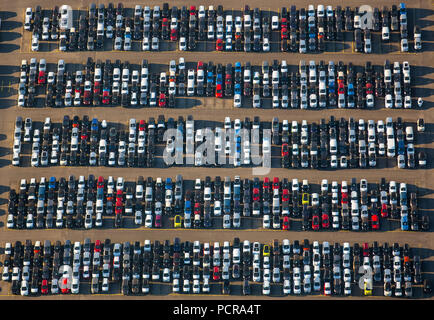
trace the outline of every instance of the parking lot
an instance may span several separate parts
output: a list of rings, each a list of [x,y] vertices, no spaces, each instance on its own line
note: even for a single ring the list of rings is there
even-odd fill
[[[231,240],[235,237],[266,243],[276,239],[320,241],[360,243],[372,241],[407,244],[416,250],[424,262],[423,278],[434,280],[434,239],[432,222],[434,209],[434,170],[432,166],[434,117],[433,112],[434,70],[431,63],[434,59],[432,38],[434,17],[430,0],[406,2],[410,19],[417,20],[422,29],[423,52],[399,53],[398,35],[393,35],[390,44],[381,44],[381,35],[373,34],[373,54],[353,53],[352,34],[345,35],[345,44],[327,43],[326,51],[318,54],[280,53],[277,34],[273,34],[271,53],[215,52],[215,45],[210,43],[199,43],[196,51],[179,52],[174,45],[163,51],[144,53],[138,50],[126,52],[111,51],[112,45],[106,40],[105,51],[59,53],[57,42],[49,43],[42,42],[40,52],[30,52],[31,33],[23,31],[24,7],[41,5],[45,10],[64,3],[50,0],[43,3],[33,0],[24,0],[19,2],[0,5],[2,23],[0,50],[2,57],[0,64],[0,107],[3,111],[0,121],[0,247],[9,242],[32,240],[62,240],[81,241],[89,237],[93,241],[109,238],[113,242],[173,239],[178,236],[182,241],[197,240],[209,242]],[[399,230],[399,221],[386,221],[380,232],[326,231],[315,232],[311,231],[303,232],[298,226],[290,231],[258,229],[256,221],[246,221],[240,230],[224,230],[220,228],[208,230],[173,230],[170,221],[164,221],[162,230],[137,228],[128,224],[121,229],[62,230],[10,230],[6,228],[8,190],[11,186],[17,189],[20,178],[61,177],[88,175],[122,177],[126,180],[135,181],[137,176],[174,177],[180,173],[185,180],[203,179],[207,176],[237,176],[253,179],[252,168],[161,167],[156,168],[88,167],[65,167],[31,168],[27,158],[25,167],[13,167],[11,163],[14,123],[17,116],[30,117],[36,121],[42,121],[49,116],[53,122],[61,123],[65,114],[71,117],[88,115],[90,119],[95,118],[109,122],[126,124],[130,118],[145,119],[163,114],[166,118],[193,115],[195,120],[222,122],[227,115],[232,119],[258,116],[264,121],[271,121],[274,116],[280,120],[318,122],[322,118],[345,118],[382,120],[400,117],[406,122],[416,123],[417,119],[424,118],[426,127],[422,140],[418,140],[417,147],[428,155],[427,169],[398,169],[395,161],[389,164],[382,158],[377,168],[328,170],[296,169],[282,169],[278,164],[273,166],[270,172],[259,178],[270,177],[308,179],[310,183],[320,184],[322,179],[333,181],[366,179],[370,182],[379,182],[381,178],[407,183],[411,188],[418,186],[419,209],[432,218],[429,232],[405,232]],[[199,97],[185,98],[177,108],[148,108],[134,109],[118,107],[76,107],[48,108],[40,106],[36,108],[17,107],[17,88],[19,80],[19,66],[23,58],[29,61],[31,57],[45,58],[48,64],[56,64],[59,59],[64,59],[66,63],[85,64],[87,58],[116,61],[116,59],[138,63],[145,57],[151,63],[166,67],[170,60],[183,57],[188,61],[211,61],[224,64],[239,61],[260,65],[263,60],[287,60],[288,64],[294,66],[301,60],[331,60],[363,65],[369,60],[374,65],[383,65],[385,59],[392,61],[408,61],[411,66],[413,97],[423,97],[424,103],[423,108],[397,109],[377,108],[373,110],[349,109],[288,110],[274,109],[234,108],[232,99],[222,99]],[[232,296],[221,295],[220,284],[212,284],[210,295],[179,295],[171,293],[169,284],[151,284],[151,295],[122,297],[118,288],[113,287],[113,294],[89,295],[90,289],[84,284],[80,295],[38,297],[29,299],[211,299],[241,300],[241,283],[236,283]],[[281,297],[273,287],[271,297],[261,296],[259,285],[253,289],[255,299],[335,299],[339,297],[317,295]],[[376,286],[372,297],[364,297],[357,293],[345,299],[397,299],[384,297],[382,287]],[[271,11],[284,5],[281,1],[273,0],[264,9],[262,1],[252,0],[248,5]],[[12,295],[9,283],[1,282],[0,299],[26,299],[20,296]],[[68,3],[74,9],[87,10],[86,6],[81,0]],[[371,4],[380,8],[391,5],[389,1],[382,0]],[[134,8],[135,1],[123,0],[124,7]],[[220,0],[225,9],[232,9],[233,4],[225,0]],[[298,0],[291,3],[299,7],[307,7],[306,3]],[[351,0],[344,4],[353,7],[361,4],[357,1]],[[414,293],[416,298],[421,297],[421,290],[416,285]],[[174,0],[171,4],[180,7],[185,3]],[[186,4],[198,6],[205,3],[193,1]],[[147,5],[163,5],[152,0]],[[315,0],[312,4],[322,3]],[[277,153],[278,147],[272,146]]]

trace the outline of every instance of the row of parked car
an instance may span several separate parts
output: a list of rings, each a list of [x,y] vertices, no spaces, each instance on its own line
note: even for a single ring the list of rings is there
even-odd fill
[[[222,228],[241,228],[242,217],[255,217],[262,220],[262,227],[266,229],[277,229],[290,230],[292,218],[302,218],[302,230],[318,230],[323,229],[364,231],[380,230],[380,218],[401,219],[401,230],[429,230],[429,216],[422,216],[418,209],[416,192],[407,192],[407,184],[382,179],[380,185],[376,183],[369,185],[366,179],[361,179],[359,185],[354,178],[349,186],[348,181],[342,181],[341,186],[334,180],[330,185],[326,178],[321,181],[320,192],[315,192],[306,178],[300,183],[297,178],[291,179],[274,177],[272,181],[267,177],[262,181],[258,178],[241,180],[240,176],[235,176],[233,182],[229,176],[223,178],[216,176],[213,182],[209,175],[203,181],[199,178],[194,181],[185,182],[180,174],[173,180],[169,177],[165,179],[139,176],[136,182],[126,182],[123,177],[105,179],[101,176],[97,179],[91,174],[86,181],[84,175],[77,179],[71,175],[68,179],[51,177],[47,182],[44,176],[39,182],[33,177],[28,184],[25,178],[21,180],[18,194],[13,188],[10,192],[9,198],[7,228],[47,228],[80,228],[84,228],[103,227],[103,216],[116,216],[115,228],[122,225],[122,216],[133,216],[135,225],[150,228],[161,228],[163,224],[163,216],[173,217],[173,228],[213,228],[213,217],[222,217]]]
[[[319,124],[315,123],[308,124],[306,120],[301,121],[301,127],[298,122],[294,121],[290,124],[288,120],[282,120],[281,131],[279,119],[275,117],[272,122],[272,143],[277,144],[281,141],[281,147],[282,167],[287,168],[310,168],[357,168],[376,167],[378,158],[396,158],[398,168],[405,168],[426,167],[427,155],[424,151],[416,152],[414,146],[417,140],[412,125],[405,125],[400,117],[394,122],[391,116],[384,120],[377,121],[360,119],[356,121],[350,117],[348,121],[342,118],[338,121],[332,117],[328,123],[322,118]],[[422,118],[418,122],[418,132],[424,128]]]
[[[408,51],[408,19],[405,4],[393,5],[390,11],[386,6],[381,11],[376,7],[365,22],[365,11],[356,7],[355,9],[320,5],[297,9],[294,4],[289,8],[284,7],[278,12],[264,12],[258,8],[251,9],[247,4],[239,14],[234,14],[233,10],[224,12],[223,6],[218,5],[216,9],[211,5],[206,9],[204,5],[178,8],[164,3],[161,10],[159,5],[155,7],[135,5],[133,17],[128,17],[121,2],[116,7],[110,2],[106,9],[103,3],[97,7],[93,2],[88,11],[81,13],[78,22],[78,28],[71,20],[70,25],[62,25],[62,21],[68,21],[68,12],[55,6],[46,17],[42,17],[41,8],[37,6],[34,13],[31,7],[26,9],[24,29],[32,32],[32,51],[39,51],[39,40],[59,40],[60,51],[90,50],[104,50],[105,39],[112,39],[113,50],[132,51],[133,41],[140,41],[142,51],[160,51],[160,41],[176,42],[179,51],[195,50],[199,41],[208,41],[215,44],[215,50],[220,51],[270,52],[273,31],[279,34],[280,50],[301,53],[325,51],[325,41],[343,41],[344,31],[354,31],[355,51],[369,53],[372,49],[371,31],[381,32],[382,41],[389,41],[391,31],[399,31],[401,38],[401,51]],[[421,50],[421,33],[417,24],[414,30],[414,50]]]
[[[45,119],[42,127],[37,129],[33,127],[33,122],[31,118],[26,118],[24,122],[21,117],[17,117],[15,125],[13,156],[12,164],[18,167],[21,163],[21,146],[31,142],[31,166],[36,167],[57,165],[68,166],[109,166],[154,167],[155,143],[161,143],[166,125],[165,117],[161,115],[156,123],[154,118],[150,118],[147,125],[143,119],[138,122],[131,118],[128,125],[128,131],[119,130],[114,126],[109,126],[105,120],[100,122],[95,118],[91,120],[85,115],[81,121],[77,115],[71,120],[69,116],[65,116],[61,125],[54,127],[49,117]],[[167,123],[168,129],[175,123],[171,117]],[[179,122],[183,124],[183,119]]]
[[[313,60],[309,61],[300,60],[297,70],[287,64],[286,60],[276,60],[270,65],[268,61],[263,61],[262,66],[253,66],[247,61],[244,66],[239,62],[229,63],[224,66],[220,64],[197,62],[194,68],[189,68],[182,57],[178,60],[170,60],[168,72],[152,73],[151,66],[146,59],[142,60],[141,65],[136,67],[125,61],[116,60],[113,64],[110,60],[95,62],[89,57],[83,70],[67,71],[64,60],[59,60],[56,71],[47,71],[46,59],[31,59],[29,64],[23,59],[21,66],[18,100],[18,106],[35,107],[36,88],[40,86],[46,89],[45,106],[52,107],[91,105],[108,105],[164,107],[176,107],[175,97],[182,96],[233,97],[233,107],[243,107],[243,97],[252,97],[251,101],[253,108],[262,108],[265,101],[270,100],[273,108],[368,108],[378,106],[378,98],[384,98],[384,108],[413,108],[410,65],[408,61],[392,63],[386,59],[383,68],[375,67],[368,61],[365,66],[354,66],[351,62],[346,65],[340,60],[337,64],[320,60],[318,64]]]
[[[422,284],[425,295],[431,294],[431,283],[422,277],[422,260],[406,243],[402,247],[397,243],[380,245],[374,241],[371,247],[367,244],[334,243],[304,240],[301,244],[297,239],[291,243],[288,239],[271,243],[252,242],[235,238],[231,241],[211,243],[207,242],[175,240],[134,242],[112,243],[109,238],[102,243],[99,239],[92,243],[88,237],[83,242],[57,241],[52,244],[49,240],[37,241],[26,240],[24,244],[19,241],[5,244],[5,257],[1,280],[11,282],[13,295],[34,296],[53,294],[113,293],[113,282],[119,282],[123,295],[152,294],[151,288],[160,284],[170,284],[172,293],[197,294],[218,293],[231,294],[231,288],[235,282],[241,282],[243,295],[257,294],[270,295],[309,294],[340,295],[351,296],[358,284],[362,295],[372,295],[373,284],[382,284],[384,296],[413,297],[413,286]],[[90,293],[79,289],[83,283],[90,284]],[[372,271],[370,277],[362,274],[367,269]]]
[[[57,165],[66,166],[107,166],[152,167],[155,154],[155,144],[166,145],[163,153],[166,166],[192,164],[196,166],[217,166],[229,164],[236,167],[264,164],[271,155],[271,145],[279,145],[281,149],[281,166],[285,168],[357,168],[376,167],[378,157],[396,158],[398,168],[406,168],[425,167],[427,159],[425,151],[416,152],[415,148],[416,140],[415,131],[412,124],[405,124],[399,116],[395,123],[390,116],[384,121],[344,119],[337,120],[332,116],[328,122],[323,117],[318,124],[314,122],[309,125],[305,119],[301,122],[284,120],[280,122],[275,116],[271,123],[261,122],[258,116],[252,122],[249,118],[232,120],[227,116],[222,126],[198,128],[191,114],[186,119],[179,117],[177,121],[160,115],[157,120],[150,118],[147,123],[143,120],[129,119],[127,130],[120,128],[119,124],[109,124],[104,120],[74,117],[64,116],[63,124],[52,124],[50,118],[46,118],[42,127],[35,127],[31,118],[18,117],[15,124],[12,163],[15,167],[21,165],[22,147],[31,143],[31,163],[33,167]],[[184,161],[180,163],[170,162],[167,155],[186,154],[191,161]],[[417,124],[417,132],[423,132],[425,127],[423,119],[418,119]],[[262,156],[253,152],[251,145],[262,145]],[[207,146],[206,154],[198,149],[202,144]],[[218,155],[212,158],[211,153]]]

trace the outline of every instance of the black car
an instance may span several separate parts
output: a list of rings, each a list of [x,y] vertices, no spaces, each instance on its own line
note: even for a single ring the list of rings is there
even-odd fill
[[[432,291],[432,289],[430,281],[427,279],[426,278],[423,282],[423,290],[426,295],[431,295]]]
[[[363,52],[362,32],[361,30],[362,29],[355,29],[354,31],[355,49],[356,52]]]
[[[229,295],[231,294],[230,286],[230,282],[227,280],[225,280],[223,284],[222,290],[222,294]]]
[[[243,285],[243,294],[246,295],[250,295],[251,293],[251,288],[248,280],[246,280],[248,279],[244,280]]]

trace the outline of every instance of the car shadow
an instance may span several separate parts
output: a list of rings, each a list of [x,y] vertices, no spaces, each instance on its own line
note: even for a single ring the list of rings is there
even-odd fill
[[[1,47],[0,52],[3,53],[9,53],[20,49],[19,45],[14,44],[10,44],[6,43],[4,44],[2,44]]]

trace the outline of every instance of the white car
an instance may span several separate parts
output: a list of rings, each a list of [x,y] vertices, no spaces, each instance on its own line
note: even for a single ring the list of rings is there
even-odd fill
[[[241,95],[239,94],[235,94],[234,97],[234,107],[239,108],[241,107]]]
[[[141,225],[142,223],[142,212],[140,211],[136,211],[135,214],[135,220],[134,220],[136,225]]]
[[[386,94],[385,99],[385,108],[393,108],[393,102],[392,95],[390,94]]]
[[[25,106],[25,98],[23,94],[19,94],[18,97],[18,106],[23,107]]]
[[[268,38],[263,38],[263,42],[262,46],[263,48],[263,52],[269,52],[270,50],[270,43]]]
[[[263,216],[263,228],[266,229],[270,229],[271,227],[271,223],[270,216],[266,214],[266,215]]]
[[[71,288],[71,293],[76,294],[80,293],[79,292],[79,288],[80,284],[79,279],[75,278],[73,278]]]
[[[39,51],[39,41],[37,37],[33,37],[32,39],[31,46],[31,50],[34,51]]]
[[[382,29],[382,40],[387,41],[390,39],[390,35],[389,28],[388,26],[383,26]]]
[[[180,37],[179,42],[179,50],[182,51],[186,51],[187,49],[187,45],[186,38],[184,37]]]
[[[144,37],[142,43],[142,50],[145,51],[150,51],[150,42],[148,37]]]
[[[20,294],[23,296],[28,296],[29,292],[29,284],[27,280],[22,280],[21,283],[20,290]]]
[[[408,40],[406,38],[402,38],[404,39],[401,39],[401,52],[408,52]]]
[[[145,220],[145,227],[150,228],[152,228],[153,222],[153,218],[152,214],[147,214]]]

